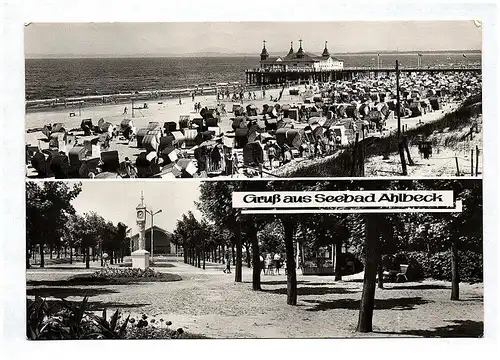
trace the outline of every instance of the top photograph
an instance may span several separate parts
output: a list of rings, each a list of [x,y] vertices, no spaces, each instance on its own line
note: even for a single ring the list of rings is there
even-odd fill
[[[27,178],[83,179],[142,178],[212,178],[221,180],[259,178],[388,177],[483,177],[482,56],[482,25],[480,21],[465,21],[217,22],[123,23],[26,23],[24,34],[25,56],[25,172]]]

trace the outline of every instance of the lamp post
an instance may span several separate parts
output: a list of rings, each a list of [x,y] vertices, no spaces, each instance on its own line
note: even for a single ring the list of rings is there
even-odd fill
[[[151,215],[151,252],[150,250],[151,256],[151,262],[154,262],[153,255],[154,255],[153,250],[154,252],[154,240],[153,235],[154,231],[153,226],[154,228],[154,216],[162,212],[162,209],[159,210],[155,212],[152,211],[154,210],[147,210],[146,208],[146,212],[150,215]]]

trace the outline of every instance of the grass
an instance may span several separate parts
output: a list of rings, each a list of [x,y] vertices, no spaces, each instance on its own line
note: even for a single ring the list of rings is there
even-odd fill
[[[443,132],[444,128],[451,132],[469,126],[473,125],[473,118],[482,111],[481,100],[482,102],[482,94],[480,93],[467,98],[458,109],[446,115],[439,120],[427,123],[419,127],[409,130],[404,134],[411,144],[419,136],[426,138],[436,132]],[[322,163],[316,163],[290,171],[285,177],[341,177],[358,176],[356,171],[352,174],[352,160],[353,146],[352,144],[336,157]],[[364,147],[365,158],[372,156],[379,156],[397,152],[399,140],[396,134],[392,134],[384,138],[368,138],[360,142]],[[451,146],[456,144],[461,140],[450,135],[446,145]]]

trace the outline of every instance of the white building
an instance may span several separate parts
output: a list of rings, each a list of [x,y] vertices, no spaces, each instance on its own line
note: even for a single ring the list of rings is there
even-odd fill
[[[289,72],[298,71],[320,71],[343,70],[343,60],[331,56],[327,48],[327,43],[325,40],[325,47],[321,56],[305,52],[302,47],[302,41],[300,40],[300,46],[297,52],[294,52],[293,47],[293,42],[291,43],[291,47],[287,55],[283,57],[270,58],[264,43],[261,55],[260,68],[265,71],[274,71],[278,72],[285,71]]]

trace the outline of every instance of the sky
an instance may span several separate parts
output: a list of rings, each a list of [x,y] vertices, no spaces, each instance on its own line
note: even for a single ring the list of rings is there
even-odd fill
[[[76,56],[86,57],[105,56],[163,56],[207,52],[259,54],[262,47],[262,41],[266,39],[268,51],[272,54],[280,54],[289,50],[290,41],[294,41],[294,48],[298,49],[298,40],[302,38],[304,50],[314,53],[321,53],[327,40],[330,53],[394,51],[481,50],[481,28],[472,21],[383,21],[376,22],[356,21],[343,22],[228,22],[130,23],[31,23],[25,27],[25,53],[27,57],[53,57]]]
[[[176,222],[183,214],[191,210],[196,217],[201,221],[201,214],[194,205],[194,201],[198,201],[199,195],[199,181],[119,181],[94,181],[82,181],[82,192],[71,202],[76,211],[81,214],[91,211],[98,213],[105,219],[114,223],[122,222],[132,228],[132,234],[137,233],[135,208],[141,201],[141,190],[144,195],[144,203],[149,210],[157,211],[161,208],[162,212],[154,216],[154,224],[170,232],[175,228]],[[151,226],[151,217],[147,214],[146,229]]]

